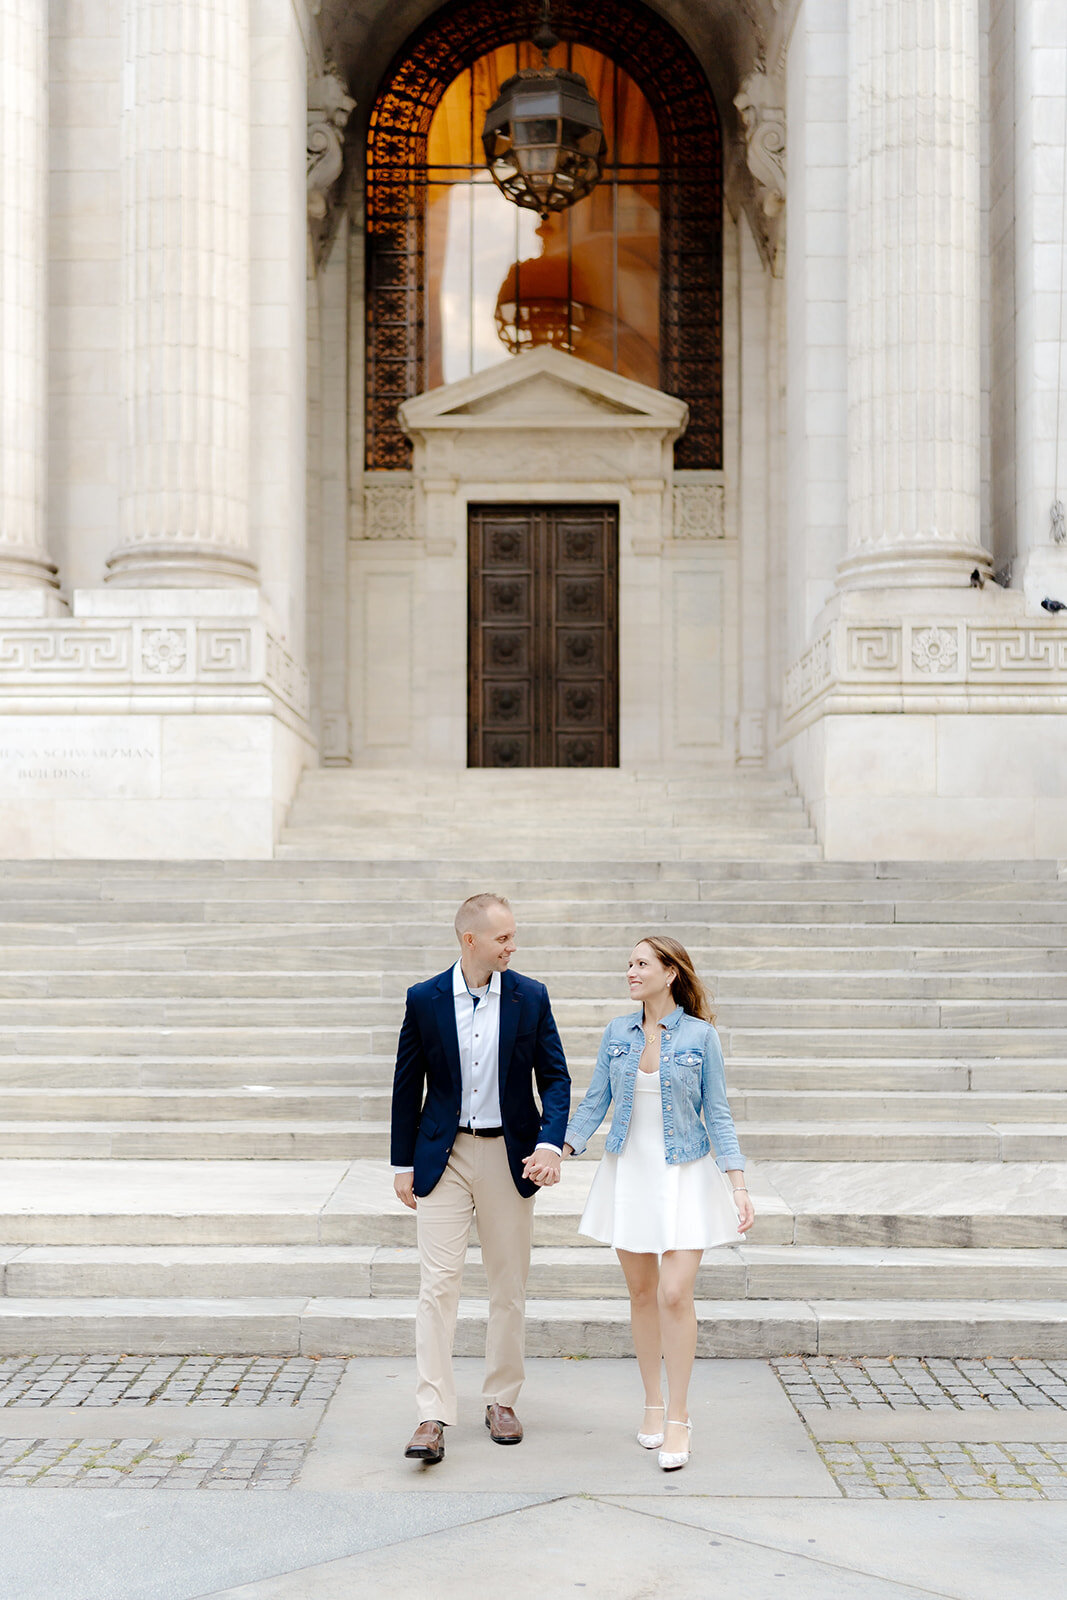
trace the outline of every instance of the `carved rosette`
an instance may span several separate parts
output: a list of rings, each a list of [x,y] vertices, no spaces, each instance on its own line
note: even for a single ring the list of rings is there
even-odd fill
[[[936,674],[953,672],[958,661],[959,651],[956,632],[935,625],[919,629],[913,633],[911,651],[912,662],[917,671]]]
[[[722,485],[675,485],[673,492],[673,536],[676,540],[721,539],[725,537],[725,491]]]
[[[393,478],[399,481],[366,481],[364,487],[364,506],[363,537],[368,540],[414,539],[415,535],[415,503],[413,482],[408,474],[389,474],[382,477]]]
[[[171,628],[144,628],[141,635],[141,655],[142,667],[147,673],[166,677],[180,673],[184,668],[188,659],[188,643],[185,631]]]

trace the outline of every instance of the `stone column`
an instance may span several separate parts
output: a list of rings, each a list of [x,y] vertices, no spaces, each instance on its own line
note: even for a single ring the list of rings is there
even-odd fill
[[[249,416],[249,0],[125,0],[121,168],[124,278],[122,308],[123,422],[121,544],[108,563],[108,582],[140,587],[201,587],[253,582],[256,574],[248,549]]]
[[[850,0],[849,144],[851,153],[849,241],[849,457],[848,554],[839,567],[838,586],[848,589],[966,585],[973,569],[988,570],[990,560],[980,545],[980,210],[979,0]]]
[[[47,413],[47,299],[46,276],[47,226],[48,29],[47,0],[0,0],[0,588],[56,588],[56,569],[45,549],[45,512]]]

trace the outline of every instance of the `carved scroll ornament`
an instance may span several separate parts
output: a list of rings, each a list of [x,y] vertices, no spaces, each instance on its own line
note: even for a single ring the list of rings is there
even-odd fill
[[[785,165],[786,131],[783,86],[761,69],[748,75],[734,99],[745,130],[747,165],[760,188],[762,210],[767,217],[774,217],[782,210],[786,195],[786,174]]]
[[[343,81],[335,71],[328,70],[309,86],[307,137],[307,168],[308,214],[312,220],[323,221],[329,212],[329,191],[341,174],[343,167],[344,130],[356,102],[348,95]]]

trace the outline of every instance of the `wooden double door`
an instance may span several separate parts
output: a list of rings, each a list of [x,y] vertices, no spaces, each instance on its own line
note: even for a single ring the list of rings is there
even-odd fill
[[[469,651],[468,765],[472,767],[609,767],[618,765],[618,509],[602,505],[488,505],[469,508]]]

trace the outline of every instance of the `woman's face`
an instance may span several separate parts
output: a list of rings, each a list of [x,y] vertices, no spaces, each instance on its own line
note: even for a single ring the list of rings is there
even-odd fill
[[[635,947],[629,960],[627,976],[631,997],[643,1004],[662,1002],[668,994],[676,972],[673,967],[665,966],[648,943],[642,940]]]

